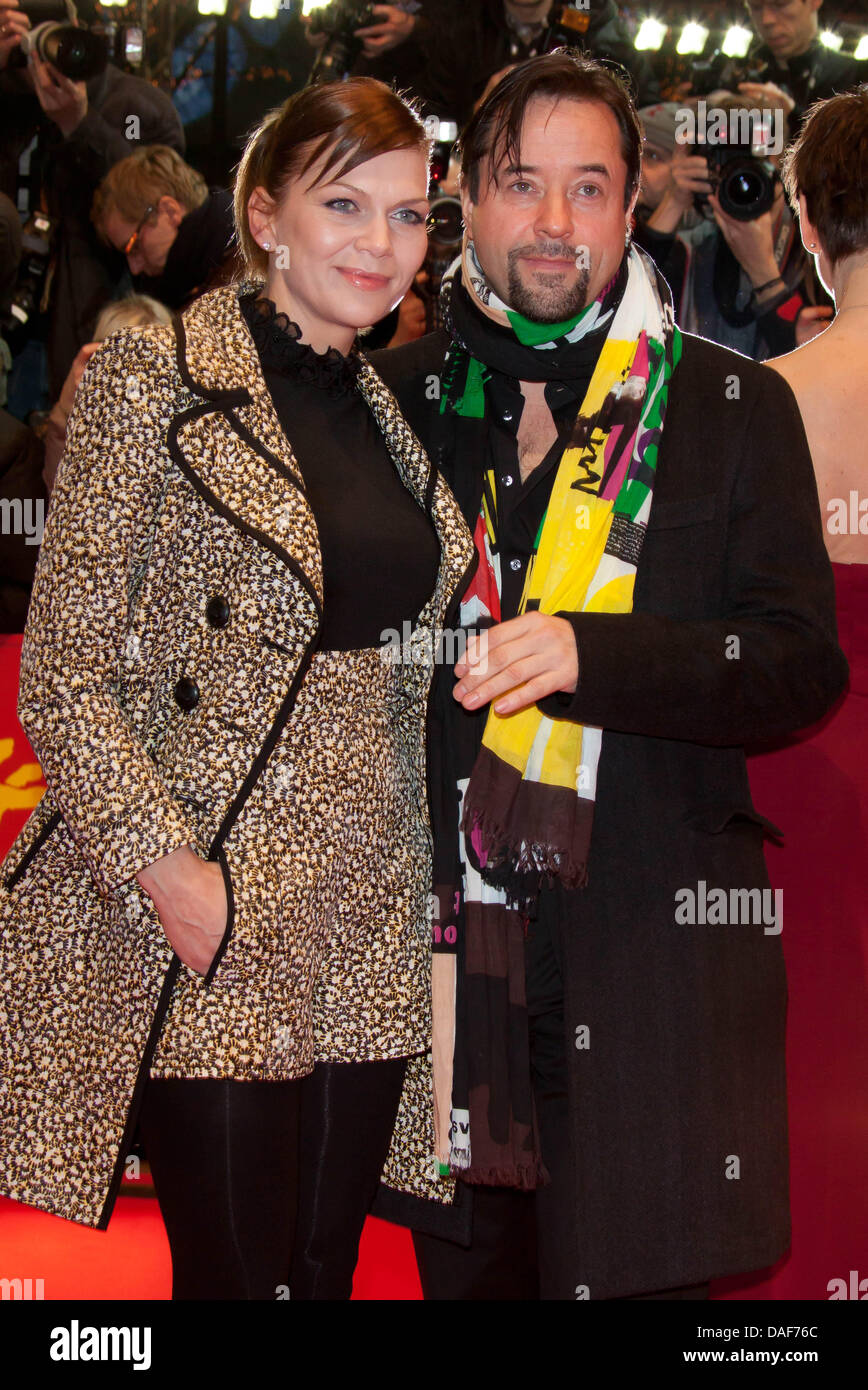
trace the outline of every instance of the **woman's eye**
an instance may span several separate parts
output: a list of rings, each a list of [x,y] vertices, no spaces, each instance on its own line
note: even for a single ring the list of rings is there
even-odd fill
[[[396,218],[410,225],[420,225],[425,221],[425,217],[412,209],[400,209],[394,214]]]
[[[356,206],[352,200],[344,198],[335,198],[327,202],[325,206],[340,212],[344,212],[350,209],[354,209]]]

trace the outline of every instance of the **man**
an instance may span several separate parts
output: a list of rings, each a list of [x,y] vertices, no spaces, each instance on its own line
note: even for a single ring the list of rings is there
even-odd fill
[[[103,243],[124,254],[136,287],[174,309],[182,309],[198,294],[228,281],[236,268],[232,192],[218,188],[209,189],[201,175],[168,146],[154,145],[136,150],[111,168],[96,191],[91,217]]]
[[[739,91],[752,100],[763,92],[781,106],[789,117],[791,131],[797,135],[807,109],[813,102],[847,90],[864,79],[864,67],[852,56],[837,53],[819,41],[819,13],[824,0],[745,0],[745,5],[760,42],[751,49],[747,60],[751,67],[760,69],[757,81],[739,84]]]
[[[717,190],[711,191],[706,145],[673,142],[667,181],[653,211],[637,217],[635,239],[654,259],[673,290],[677,321],[686,329],[759,360],[790,351],[826,326],[832,310],[828,297],[817,281],[777,173],[786,141],[783,112],[764,91],[755,95],[756,111],[769,110],[766,120],[777,122],[767,158],[776,175],[772,207],[750,220],[739,220],[721,205]],[[720,92],[709,97],[709,107],[743,123],[746,112],[745,98]],[[706,217],[696,216],[694,201],[699,195],[706,200]],[[759,114],[747,126],[760,140]],[[651,175],[655,193],[662,181]]]
[[[454,1299],[703,1298],[711,1278],[768,1266],[787,1250],[789,1222],[784,1038],[786,987],[778,919],[739,908],[767,901],[762,818],[751,805],[743,745],[818,720],[843,687],[848,670],[835,638],[832,577],[824,549],[810,457],[794,396],[760,365],[674,328],[666,283],[629,237],[640,177],[641,130],[620,82],[594,61],[557,53],[523,63],[504,78],[463,133],[462,196],[466,233],[461,264],[447,280],[446,330],[373,360],[454,489],[476,540],[478,566],[466,582],[460,622],[475,633],[454,673],[442,666],[429,747],[435,844],[434,1044],[438,1160],[455,1178],[456,1199],[394,1211],[413,1225],[425,1297]]]
[[[643,104],[659,100],[660,88],[647,57],[636,50],[613,0],[586,1],[568,9],[563,23],[560,19],[561,5],[555,0],[475,0],[455,8],[447,22],[434,27],[428,46],[428,62],[420,92],[438,114],[464,125],[491,77],[509,65],[566,44],[584,47],[596,56],[621,64],[631,73]]]
[[[31,408],[47,407],[58,397],[79,347],[90,339],[99,310],[113,294],[124,262],[99,245],[90,222],[90,206],[95,189],[110,167],[140,144],[164,143],[184,153],[184,129],[168,95],[146,81],[108,65],[102,73],[86,82],[73,81],[31,53],[26,67],[15,67],[9,59],[32,24],[16,0],[2,0],[0,7],[0,187],[25,215],[40,207],[58,220],[48,311],[34,325],[33,342],[44,341],[48,380],[43,391],[37,382],[16,382],[17,367],[10,376],[10,401],[16,396],[14,412],[24,418]],[[19,372],[31,373],[27,358],[22,356]]]

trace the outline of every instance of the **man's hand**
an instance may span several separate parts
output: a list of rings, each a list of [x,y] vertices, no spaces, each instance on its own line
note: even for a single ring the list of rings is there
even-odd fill
[[[12,50],[19,45],[21,37],[31,26],[29,19],[18,6],[18,0],[5,0],[0,7],[0,71],[6,68]]]
[[[796,105],[794,99],[774,83],[743,82],[736,85],[739,91],[752,101],[765,97],[770,99],[777,106],[783,109],[786,116],[790,114]]]
[[[182,962],[197,973],[206,974],[225,933],[228,917],[228,905],[221,865],[201,859],[188,844],[152,863],[137,874],[137,880],[153,901],[167,939]]]
[[[734,255],[750,278],[755,288],[777,277],[780,273],[774,254],[772,210],[751,221],[743,222],[730,216],[723,211],[716,195],[712,194],[707,198],[713,211],[716,223]]]
[[[696,194],[708,195],[712,187],[708,177],[707,157],[690,153],[693,147],[677,144],[674,149],[670,169],[670,179],[659,204],[648,219],[647,224],[651,229],[664,233],[671,233],[677,229],[685,212],[692,207]]]
[[[85,82],[75,82],[61,74],[52,64],[43,62],[35,53],[31,53],[28,60],[33,77],[35,92],[42,107],[48,117],[56,124],[66,138],[78,127],[88,110],[88,96]]]
[[[460,678],[452,694],[467,710],[474,710],[493,699],[497,714],[510,714],[558,691],[575,692],[578,681],[578,655],[574,631],[565,619],[536,611],[507,621],[487,630],[468,642],[465,656],[455,665],[455,675]]]
[[[373,58],[399,45],[411,36],[416,24],[416,15],[407,13],[393,5],[377,4],[373,6],[374,14],[383,16],[377,23],[354,31],[356,37],[364,40],[363,55],[368,58]]]

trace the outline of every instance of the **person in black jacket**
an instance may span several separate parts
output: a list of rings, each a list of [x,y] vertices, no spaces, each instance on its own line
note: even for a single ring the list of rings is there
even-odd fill
[[[37,382],[16,382],[15,371],[10,379],[10,397],[17,395],[15,411],[23,417],[38,405],[46,409],[59,395],[76,353],[91,336],[99,311],[114,294],[124,262],[99,243],[90,221],[91,200],[98,184],[112,165],[140,144],[164,143],[183,153],[185,146],[182,124],[169,97],[158,88],[109,64],[102,73],[86,82],[72,82],[33,54],[25,68],[10,67],[9,56],[31,24],[14,0],[3,0],[0,12],[0,189],[20,207],[19,191],[31,212],[40,206],[59,221],[48,310],[33,323],[31,338],[46,345],[47,380],[44,392]],[[25,153],[36,136],[36,144],[29,156]]]
[[[136,291],[147,293],[175,310],[185,307],[196,294],[230,280],[238,265],[231,192],[220,188],[208,188],[202,176],[169,147],[156,145],[134,151],[110,170],[96,192],[91,215],[102,242],[125,255]]]
[[[629,236],[640,176],[641,128],[622,83],[593,61],[556,53],[522,63],[500,83],[463,134],[464,248],[443,292],[446,330],[373,360],[453,489],[477,543],[457,618],[468,644],[454,670],[442,663],[428,737],[435,847],[434,933],[436,1154],[444,1185],[442,1202],[378,1201],[376,1212],[413,1224],[424,1293],[430,1299],[707,1298],[710,1279],[768,1266],[784,1254],[790,1238],[785,1057],[786,988],[779,903],[773,905],[761,847],[768,824],[751,803],[743,746],[819,720],[843,688],[848,668],[836,640],[833,590],[807,441],[793,393],[769,371],[739,355],[676,329],[667,284]]]
[[[859,84],[864,78],[864,66],[851,55],[839,53],[821,43],[819,37],[819,14],[824,0],[745,0],[745,7],[759,39],[747,56],[747,64],[756,75],[753,81],[739,84],[739,90],[750,98],[764,93],[779,102],[788,116],[792,132],[797,135],[811,103],[845,91]]]
[[[612,0],[576,5],[569,13],[572,27],[566,28],[556,23],[559,7],[550,0],[471,0],[467,5],[455,6],[454,12],[441,13],[429,40],[428,62],[421,91],[428,105],[441,116],[465,124],[492,76],[508,66],[566,43],[581,44],[596,57],[615,61],[628,70],[638,90],[639,104],[652,103],[660,98],[659,84],[646,57],[635,49]]]

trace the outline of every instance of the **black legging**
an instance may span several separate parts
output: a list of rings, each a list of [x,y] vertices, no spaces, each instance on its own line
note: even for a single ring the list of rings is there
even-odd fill
[[[304,1079],[280,1082],[197,1079],[149,1079],[139,1116],[139,1127],[170,1244],[173,1268],[173,1300],[276,1300],[288,1285],[291,1299],[349,1299],[360,1236],[387,1154],[407,1064],[401,1060],[319,1065]]]

